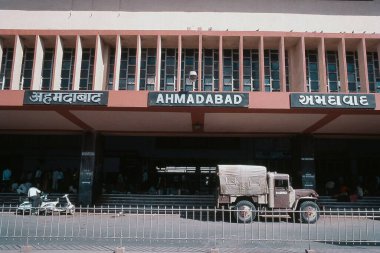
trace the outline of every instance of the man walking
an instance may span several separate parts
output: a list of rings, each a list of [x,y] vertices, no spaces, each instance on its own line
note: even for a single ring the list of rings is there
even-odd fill
[[[36,208],[39,206],[40,202],[40,198],[41,190],[35,187],[30,187],[28,191],[28,197],[32,204],[32,212],[35,214],[37,214],[37,212]]]

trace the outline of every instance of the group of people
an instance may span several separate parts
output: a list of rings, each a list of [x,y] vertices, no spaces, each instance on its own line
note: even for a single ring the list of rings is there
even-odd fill
[[[337,198],[338,201],[347,202],[355,202],[359,199],[363,198],[364,196],[379,195],[380,193],[380,177],[371,178],[371,180],[365,180],[361,177],[356,178],[352,183],[346,183],[350,180],[345,180],[344,177],[338,177],[337,180],[328,180],[325,185],[325,194]]]
[[[79,180],[78,170],[76,169],[64,170],[60,168],[52,170],[45,170],[38,167],[34,170],[25,171],[17,173],[13,173],[9,167],[5,167],[2,172],[2,179],[0,191],[3,192],[13,192],[17,193],[21,195],[26,195],[29,189],[34,185],[39,185],[47,191],[58,192],[67,192],[77,194],[77,187]]]

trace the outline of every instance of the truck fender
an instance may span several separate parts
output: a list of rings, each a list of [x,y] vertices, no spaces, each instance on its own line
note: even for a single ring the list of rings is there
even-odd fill
[[[292,208],[294,210],[298,210],[301,203],[305,201],[310,201],[317,202],[317,198],[313,197],[302,197],[298,199],[294,202],[294,204]]]

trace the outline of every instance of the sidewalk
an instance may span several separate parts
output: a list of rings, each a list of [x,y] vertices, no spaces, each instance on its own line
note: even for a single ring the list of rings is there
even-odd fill
[[[148,241],[145,246],[143,243],[127,243],[124,245],[125,253],[209,253],[213,248],[215,253],[219,251],[219,253],[300,253],[304,253],[308,246],[303,244],[262,242],[252,243],[242,243],[241,248],[232,247],[230,248],[221,248],[203,245],[182,245],[179,243],[168,244],[163,242],[151,244]],[[70,242],[63,243],[63,242],[58,243],[54,242],[54,243],[32,245],[32,249],[29,253],[114,253],[118,246],[109,245],[111,246],[100,245],[96,243],[92,245],[84,244],[70,244]],[[333,245],[311,242],[311,248],[317,253],[376,253],[380,252],[380,246],[373,246],[361,245],[357,246],[341,245]],[[0,245],[0,252],[5,253],[12,253],[29,252],[27,251],[22,251],[22,245],[18,244]]]

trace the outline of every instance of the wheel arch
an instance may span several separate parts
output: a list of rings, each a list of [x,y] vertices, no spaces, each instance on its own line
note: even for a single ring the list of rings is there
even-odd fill
[[[303,205],[301,204],[307,201],[309,201],[313,202],[319,206],[317,202],[317,199],[313,197],[302,197],[304,198],[300,198],[297,200],[296,201],[294,206],[294,210],[300,210],[300,206]]]

